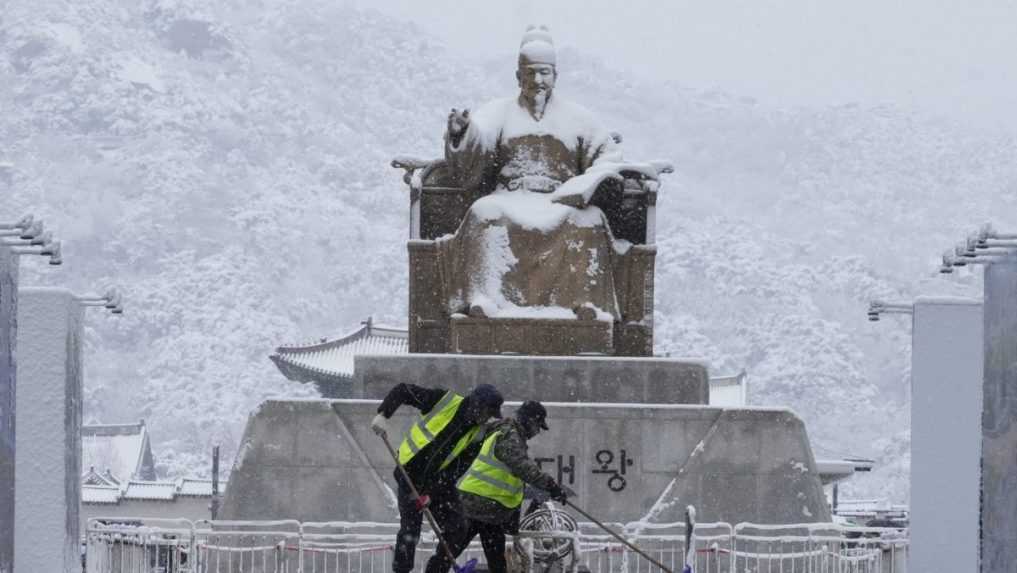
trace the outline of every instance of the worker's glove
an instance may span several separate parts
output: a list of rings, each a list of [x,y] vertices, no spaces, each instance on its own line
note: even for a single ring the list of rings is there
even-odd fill
[[[387,435],[388,431],[388,419],[384,415],[379,413],[372,419],[371,426],[372,430],[378,435],[383,436]]]
[[[429,507],[431,501],[428,495],[420,495],[414,500],[416,507],[417,511],[423,511],[423,509]]]
[[[565,504],[571,491],[556,482],[548,491],[551,499],[560,503]]]

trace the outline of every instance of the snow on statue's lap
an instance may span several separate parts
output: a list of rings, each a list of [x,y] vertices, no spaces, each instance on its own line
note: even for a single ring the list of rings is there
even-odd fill
[[[591,207],[580,209],[552,202],[553,195],[522,190],[513,191],[499,190],[479,199],[471,206],[468,218],[472,217],[481,222],[493,221],[504,218],[526,229],[551,232],[567,221],[578,227],[595,227],[604,225],[604,216],[599,208]]]

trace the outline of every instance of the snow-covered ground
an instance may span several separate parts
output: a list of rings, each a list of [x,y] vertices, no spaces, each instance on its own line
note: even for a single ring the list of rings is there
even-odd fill
[[[235,452],[247,412],[268,397],[309,397],[309,388],[286,381],[266,357],[277,343],[340,334],[370,314],[383,323],[405,323],[407,192],[390,159],[398,154],[437,157],[449,107],[474,107],[515,90],[513,45],[501,59],[477,61],[449,52],[436,40],[409,24],[323,0],[204,3],[178,0],[136,2],[9,2],[0,18],[0,220],[34,211],[65,240],[65,265],[55,271],[22,264],[23,284],[62,284],[84,292],[115,284],[123,286],[129,307],[122,319],[96,313],[87,320],[86,421],[147,421],[162,474],[207,474],[211,444],[223,443],[226,460]],[[818,452],[876,457],[879,470],[844,487],[843,496],[907,499],[908,441],[904,403],[909,364],[909,327],[901,317],[867,322],[865,309],[870,298],[906,299],[919,294],[978,295],[979,279],[967,270],[947,280],[936,273],[937,254],[959,236],[989,219],[1002,228],[1017,229],[1017,142],[1014,138],[932,120],[892,107],[773,108],[747,98],[633,76],[572,51],[561,51],[558,91],[598,113],[610,128],[623,134],[628,159],[671,159],[677,173],[666,177],[658,212],[656,352],[709,359],[716,372],[749,371],[754,403],[790,406],[803,416]]]

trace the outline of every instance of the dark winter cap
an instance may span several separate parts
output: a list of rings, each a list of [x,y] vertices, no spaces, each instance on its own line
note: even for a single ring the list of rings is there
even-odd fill
[[[489,384],[480,384],[474,388],[470,395],[478,404],[486,406],[494,411],[494,417],[498,418],[502,418],[501,409],[504,400],[500,392],[493,386]]]
[[[546,409],[540,402],[530,400],[523,403],[516,412],[516,416],[521,420],[534,420],[538,422],[540,427],[545,430],[549,429],[546,423],[547,412]]]

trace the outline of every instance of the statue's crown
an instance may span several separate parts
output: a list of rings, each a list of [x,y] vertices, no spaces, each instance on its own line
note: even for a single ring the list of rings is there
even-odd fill
[[[541,64],[556,65],[556,54],[553,39],[547,27],[543,25],[529,25],[523,35],[520,44],[519,65]]]

